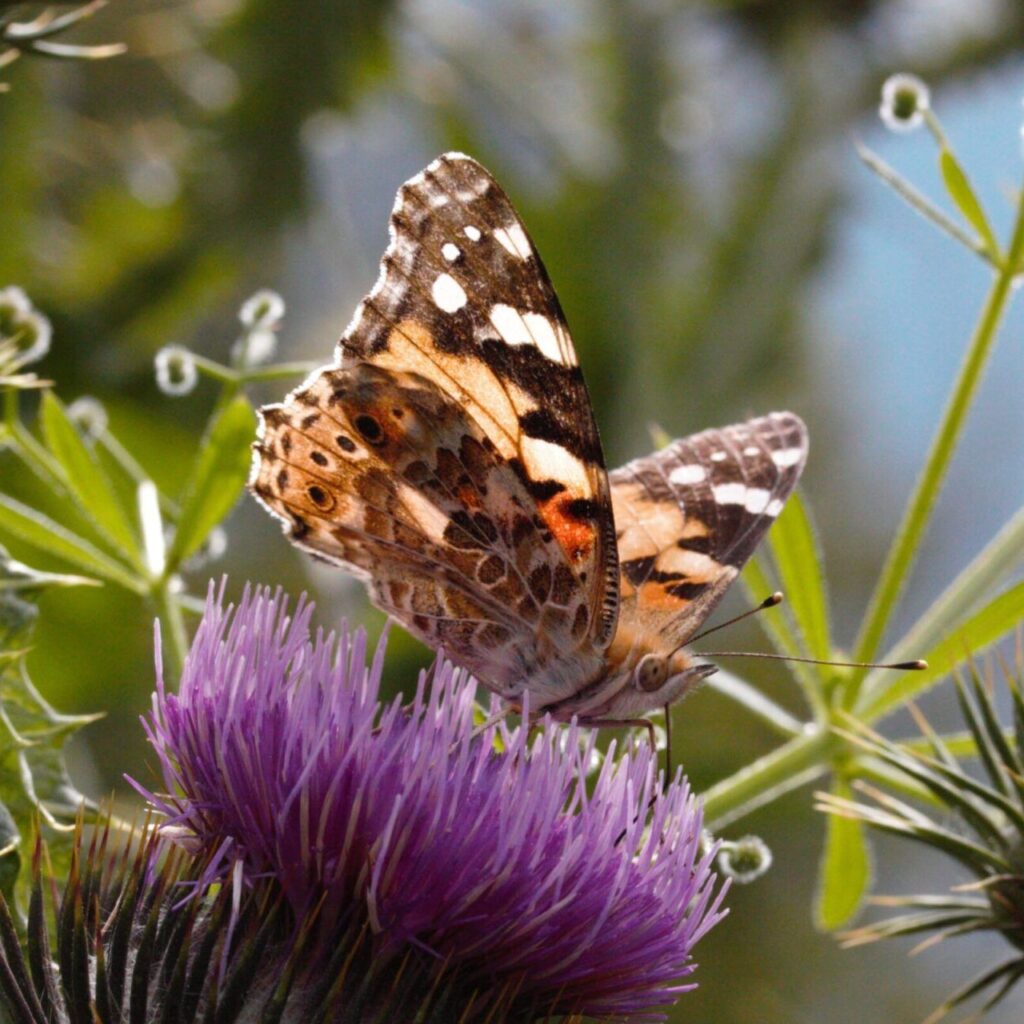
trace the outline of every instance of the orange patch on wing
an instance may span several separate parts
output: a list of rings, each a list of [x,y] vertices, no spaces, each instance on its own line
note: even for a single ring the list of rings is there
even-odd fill
[[[563,492],[538,505],[539,514],[563,550],[572,565],[590,557],[597,538],[596,528],[591,523],[571,514],[569,507],[574,499],[570,493]]]
[[[482,500],[479,492],[475,486],[471,484],[464,484],[457,489],[457,496],[460,504],[469,509],[478,510],[482,507]]]
[[[643,584],[638,591],[638,604],[640,608],[671,612],[676,612],[690,604],[689,600],[670,594],[664,582],[650,581]]]
[[[685,522],[682,531],[680,535],[680,539],[687,539],[697,537],[704,537],[709,535],[709,528],[705,523],[696,518],[688,518]]]

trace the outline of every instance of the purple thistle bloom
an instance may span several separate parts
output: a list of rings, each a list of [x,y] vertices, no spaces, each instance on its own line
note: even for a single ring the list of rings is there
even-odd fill
[[[321,924],[364,920],[373,936],[375,955],[383,957],[419,948],[485,986],[514,984],[518,993],[562,1011],[651,1021],[691,984],[693,945],[726,914],[711,866],[715,850],[700,855],[701,808],[681,777],[661,793],[655,758],[645,745],[634,754],[606,758],[597,777],[586,785],[594,739],[582,743],[576,727],[545,726],[530,742],[527,729],[497,725],[474,736],[474,682],[447,664],[438,663],[431,682],[422,674],[412,704],[378,704],[383,642],[367,668],[365,632],[310,633],[313,605],[301,598],[291,616],[282,593],[247,589],[236,610],[211,593],[176,695],[166,692],[157,653],[158,688],[146,730],[158,754],[169,797],[145,793],[195,847],[220,852],[218,881],[240,871],[249,882],[261,877],[277,879],[298,918],[317,907]]]

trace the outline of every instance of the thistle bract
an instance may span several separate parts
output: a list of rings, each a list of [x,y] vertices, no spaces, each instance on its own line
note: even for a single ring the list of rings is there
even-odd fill
[[[585,776],[593,742],[580,742],[576,728],[543,727],[531,741],[526,727],[474,729],[473,681],[443,662],[421,677],[412,703],[378,704],[383,644],[367,668],[365,633],[311,634],[312,605],[300,599],[292,614],[281,594],[247,590],[236,610],[211,595],[175,696],[160,678],[147,730],[158,755],[169,796],[148,795],[190,845],[212,858],[209,878],[276,879],[298,920],[315,911],[319,928],[368,927],[378,961],[416,947],[481,989],[502,989],[546,1011],[651,1019],[691,985],[693,944],[724,915],[711,866],[715,850],[700,854],[701,809],[680,777],[663,791],[649,750],[609,759],[589,786]]]

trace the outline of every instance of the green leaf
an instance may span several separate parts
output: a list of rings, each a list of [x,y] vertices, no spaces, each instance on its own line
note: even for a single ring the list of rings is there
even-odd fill
[[[930,221],[945,233],[990,263],[993,263],[993,254],[989,253],[981,242],[962,229],[959,224],[940,209],[890,166],[873,152],[858,142],[855,142],[858,155],[868,168],[880,178],[882,182],[892,189],[919,214]]]
[[[19,850],[21,838],[16,822],[6,806],[0,801],[0,891],[9,905],[14,905],[14,887],[20,872],[22,861]]]
[[[858,911],[871,880],[871,866],[869,849],[862,821],[829,813],[827,824],[824,853],[819,869],[818,888],[815,911],[816,925],[823,930],[832,931],[846,924]],[[849,800],[852,795],[847,781],[838,778],[832,783],[832,797]]]
[[[708,678],[702,686],[719,693],[732,700],[763,721],[780,734],[787,736],[799,735],[804,729],[804,723],[794,717],[787,711],[744,680],[720,668]]]
[[[996,259],[1000,258],[999,246],[982,206],[975,193],[966,174],[952,152],[944,147],[940,153],[940,168],[947,191],[956,206],[967,221],[977,232],[989,253]]]
[[[1005,636],[1024,621],[1024,580],[1005,591],[957,626],[924,655],[929,667],[923,671],[902,673],[886,688],[880,681],[867,690],[858,716],[865,722],[870,722],[890,712],[928,689],[958,666]]]
[[[899,641],[886,654],[882,660],[886,662],[904,662],[921,656],[922,652],[934,646],[962,620],[966,612],[975,607],[1012,573],[1024,558],[1024,509],[1020,509],[1012,518],[941,594]],[[864,680],[864,693],[871,695],[873,684],[878,684],[880,675],[874,674]]]
[[[4,547],[0,544],[0,596],[16,593],[33,599],[45,589],[52,587],[100,586],[99,581],[91,578],[74,575],[50,573],[33,568],[12,558]]]
[[[58,875],[67,865],[71,827],[79,808],[90,803],[71,781],[65,766],[64,752],[67,742],[78,730],[98,717],[94,715],[72,716],[59,713],[46,702],[31,683],[23,658],[17,658],[0,669],[0,809],[0,833],[21,837],[20,852],[8,861],[0,847],[0,886],[9,884],[8,873],[31,860],[31,837],[35,834],[34,821],[41,820],[52,833],[51,852]]]
[[[772,609],[756,616],[758,623],[781,655],[797,656],[802,653],[794,630],[790,624],[784,604],[780,610]],[[752,604],[758,604],[779,588],[761,555],[755,553],[741,572],[741,581]],[[794,661],[790,667],[811,706],[820,711],[824,710],[820,683],[811,666]]]
[[[789,498],[783,511],[769,533],[769,547],[777,568],[781,585],[805,646],[806,653],[815,658],[828,659],[831,653],[827,601],[822,569],[822,562],[811,520],[799,492],[794,492]]]
[[[87,541],[58,524],[44,514],[0,493],[0,529],[43,551],[54,555],[92,574],[108,580],[139,594],[147,593],[147,584],[132,574],[130,569],[99,550]]]
[[[253,409],[246,398],[239,396],[227,405],[208,429],[184,492],[179,521],[167,560],[169,573],[200,548],[212,529],[226,517],[242,492],[248,476],[251,462],[250,447],[254,437],[255,423]]]
[[[50,391],[43,395],[40,412],[42,430],[47,446],[64,470],[69,486],[79,505],[105,538],[137,565],[141,565],[141,554],[138,538],[132,527],[129,515],[120,502],[108,476],[92,450],[87,446],[60,402]]]

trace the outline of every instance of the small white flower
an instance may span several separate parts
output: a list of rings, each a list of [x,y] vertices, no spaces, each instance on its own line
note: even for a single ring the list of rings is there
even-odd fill
[[[15,336],[19,351],[18,362],[21,366],[41,360],[50,350],[52,335],[52,328],[49,319],[37,311],[33,311],[16,321],[17,332]]]
[[[0,289],[0,317],[6,316],[16,316],[30,314],[32,310],[31,303],[23,289],[18,286],[13,285]]]
[[[252,367],[268,361],[275,354],[277,343],[277,336],[271,328],[257,327],[250,330],[236,341],[232,350],[232,357],[237,366]]]
[[[285,303],[279,294],[269,289],[262,289],[253,294],[244,302],[239,311],[239,319],[244,326],[250,329],[263,329],[272,330],[278,325],[285,313]]]
[[[37,361],[47,354],[51,345],[52,330],[50,322],[44,315],[35,310],[23,289],[13,285],[0,289],[0,342],[9,342],[13,347],[14,366],[18,368],[27,364]]]
[[[179,345],[169,345],[159,350],[155,357],[155,368],[158,387],[166,394],[176,396],[185,395],[192,391],[196,384],[198,375],[193,355],[187,348]]]
[[[67,409],[68,416],[83,435],[87,441],[95,441],[107,430],[108,418],[105,408],[98,400],[90,396],[81,396],[71,403]]]
[[[739,884],[748,884],[765,874],[771,866],[773,858],[770,848],[759,836],[748,835],[734,841],[723,841],[718,852],[718,867],[724,875],[735,880]]]
[[[925,114],[930,108],[930,91],[926,83],[915,75],[900,73],[889,77],[883,85],[879,114],[884,124],[891,130],[897,132],[907,132],[916,129],[923,123]]]

